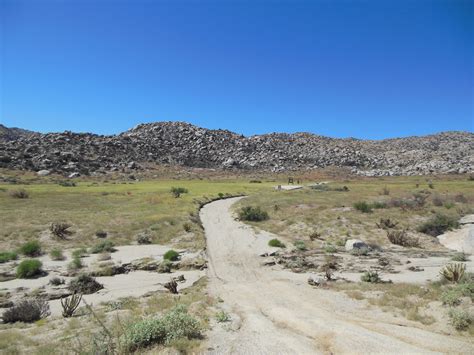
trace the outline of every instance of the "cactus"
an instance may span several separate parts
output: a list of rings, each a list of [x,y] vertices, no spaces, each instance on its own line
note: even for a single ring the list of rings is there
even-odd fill
[[[61,298],[61,304],[63,309],[62,316],[66,318],[71,317],[73,316],[75,311],[79,305],[81,300],[82,300],[82,294],[73,294],[71,297]]]
[[[466,268],[466,264],[462,263],[453,263],[446,265],[440,272],[441,276],[448,281],[457,283],[461,280],[464,275]]]
[[[170,291],[171,293],[176,294],[178,293],[177,287],[178,285],[175,279],[171,279],[168,283],[164,284],[164,287]]]

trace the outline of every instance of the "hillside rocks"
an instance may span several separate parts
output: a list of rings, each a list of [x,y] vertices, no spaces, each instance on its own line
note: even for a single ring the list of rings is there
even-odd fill
[[[44,170],[69,176],[101,174],[113,171],[129,171],[146,168],[148,164],[163,164],[204,168],[259,170],[276,172],[319,168],[333,166],[350,168],[353,173],[370,176],[391,175],[408,175],[474,172],[474,134],[466,132],[448,132],[427,136],[383,140],[379,141],[329,138],[307,133],[284,134],[276,133],[247,137],[225,130],[209,130],[181,122],[159,122],[139,125],[129,131],[113,136],[103,136],[87,133],[75,133],[71,132],[21,135],[14,139],[0,139],[0,167],[38,171]]]

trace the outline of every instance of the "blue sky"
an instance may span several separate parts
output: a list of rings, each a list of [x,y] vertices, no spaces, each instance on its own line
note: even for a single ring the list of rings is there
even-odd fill
[[[306,131],[336,137],[380,138],[425,134],[448,130],[474,131],[473,45],[474,1],[438,0],[311,1],[139,1],[89,1],[0,0],[1,43],[0,100],[0,123],[44,132],[70,130],[109,134],[126,130],[139,123],[166,120],[181,120],[209,128],[224,128],[248,135],[261,133]]]

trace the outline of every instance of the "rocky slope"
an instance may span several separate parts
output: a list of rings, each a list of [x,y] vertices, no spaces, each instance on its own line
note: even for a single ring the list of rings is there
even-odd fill
[[[176,165],[192,167],[278,171],[313,169],[330,166],[349,167],[355,173],[372,176],[377,175],[406,175],[452,173],[474,173],[474,134],[466,132],[448,132],[427,136],[380,140],[335,139],[307,133],[284,134],[276,133],[247,137],[225,130],[209,130],[181,122],[159,122],[140,125],[122,134],[111,136],[100,136],[95,134],[66,132],[62,133],[6,135],[9,139],[0,139],[0,167],[38,171],[46,170],[67,175],[77,173],[86,175],[106,173],[110,171],[140,169],[151,163]]]

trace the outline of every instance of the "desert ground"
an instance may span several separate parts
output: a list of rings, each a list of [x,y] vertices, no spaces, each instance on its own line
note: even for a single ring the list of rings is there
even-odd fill
[[[7,354],[88,354],[167,353],[258,354],[435,353],[468,354],[474,352],[474,260],[472,256],[474,240],[474,178],[467,175],[364,178],[328,172],[324,174],[292,174],[296,183],[288,186],[288,175],[242,175],[196,172],[177,175],[88,177],[69,179],[54,175],[43,177],[14,170],[0,170],[0,178],[0,263],[0,352]],[[25,319],[22,308],[28,303],[43,310],[35,319]],[[77,304],[70,314],[65,314],[65,301]]]

